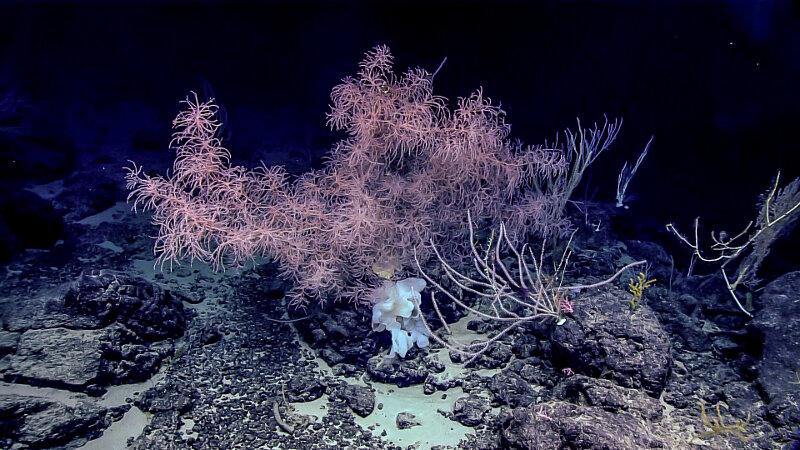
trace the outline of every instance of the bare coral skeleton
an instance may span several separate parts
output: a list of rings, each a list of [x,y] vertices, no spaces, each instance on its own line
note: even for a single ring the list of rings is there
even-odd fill
[[[460,307],[480,318],[506,324],[498,333],[486,339],[464,344],[453,337],[446,340],[435,333],[422,315],[423,323],[434,340],[449,349],[468,358],[467,363],[471,362],[489,349],[491,344],[497,341],[517,327],[534,320],[554,319],[558,326],[565,322],[564,314],[572,311],[572,305],[567,296],[568,292],[596,288],[610,283],[632,267],[645,264],[644,260],[627,264],[610,277],[596,283],[568,286],[564,286],[564,273],[571,255],[570,247],[571,237],[558,263],[554,265],[553,275],[547,275],[543,269],[545,241],[537,258],[529,244],[523,244],[519,251],[508,236],[502,223],[496,235],[493,232],[482,255],[475,240],[472,218],[468,211],[469,237],[473,265],[477,276],[470,277],[455,269],[443,258],[432,239],[430,243],[436,258],[450,283],[462,293],[469,293],[486,302],[491,312],[485,312],[469,305],[461,298],[427,273],[418,259],[416,261],[419,272],[433,287]],[[430,296],[434,310],[448,335],[453,334],[442,314],[434,291]],[[504,262],[509,257],[515,261],[511,264]]]

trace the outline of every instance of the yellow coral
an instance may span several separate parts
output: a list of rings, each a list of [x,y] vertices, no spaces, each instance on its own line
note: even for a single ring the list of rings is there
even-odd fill
[[[725,424],[722,416],[721,415],[719,403],[716,405],[717,417],[709,419],[706,413],[705,407],[703,402],[698,402],[701,407],[701,417],[704,424],[712,430],[700,434],[699,436],[705,438],[725,434],[734,434],[739,437],[742,441],[746,442],[751,437],[744,434],[744,427],[749,424],[750,418],[750,412],[744,422],[736,418],[732,424]]]
[[[633,295],[631,301],[632,309],[635,309],[641,300],[644,290],[652,286],[656,281],[656,279],[647,280],[646,273],[640,272],[637,277],[637,281],[635,283],[634,279],[630,279],[629,287],[630,291]]]

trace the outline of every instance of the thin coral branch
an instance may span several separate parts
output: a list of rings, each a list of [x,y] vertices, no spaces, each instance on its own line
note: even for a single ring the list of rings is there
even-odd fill
[[[451,338],[445,339],[434,332],[422,316],[423,322],[434,340],[449,349],[467,357],[469,363],[488,350],[491,344],[497,341],[517,327],[530,321],[553,319],[558,324],[563,323],[565,306],[571,309],[571,305],[566,299],[566,292],[595,288],[608,284],[632,267],[647,263],[639,261],[626,265],[610,277],[596,283],[568,286],[563,285],[565,272],[570,254],[569,245],[562,255],[551,276],[543,271],[544,243],[538,258],[534,256],[532,250],[524,244],[520,252],[505,235],[504,226],[500,225],[496,238],[493,233],[484,256],[480,255],[474,237],[474,230],[471,214],[467,212],[469,244],[472,252],[474,265],[484,281],[479,281],[457,271],[444,259],[432,240],[431,246],[440,266],[444,269],[444,275],[462,294],[467,293],[489,302],[487,306],[492,312],[488,313],[469,305],[461,298],[446,288],[426,271],[415,253],[415,261],[419,272],[434,288],[431,299],[436,316],[444,325],[445,331]],[[489,321],[506,324],[498,333],[485,339],[465,344],[454,338],[441,313],[436,297],[436,292],[443,294],[456,305],[479,318]],[[513,255],[517,264],[518,282],[502,258],[506,255]],[[532,258],[525,262],[525,249]]]

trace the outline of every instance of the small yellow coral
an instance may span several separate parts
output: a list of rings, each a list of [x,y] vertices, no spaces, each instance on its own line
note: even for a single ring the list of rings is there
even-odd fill
[[[637,281],[635,283],[634,279],[630,279],[629,287],[630,291],[633,295],[631,301],[632,309],[635,309],[641,300],[644,290],[652,286],[656,281],[656,279],[647,280],[646,273],[640,272],[637,277]]]
[[[749,424],[750,418],[750,412],[744,422],[736,418],[732,424],[725,424],[722,416],[721,415],[719,403],[716,406],[717,418],[709,418],[706,413],[705,407],[703,402],[698,402],[701,407],[701,417],[704,424],[712,430],[700,434],[699,436],[705,438],[725,434],[733,434],[739,437],[742,441],[746,442],[751,437],[744,434],[745,426]]]

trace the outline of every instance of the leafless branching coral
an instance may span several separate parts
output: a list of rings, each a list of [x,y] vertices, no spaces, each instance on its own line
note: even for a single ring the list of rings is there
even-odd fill
[[[523,244],[518,250],[508,237],[503,223],[495,236],[494,232],[482,252],[476,242],[472,218],[468,211],[469,241],[475,275],[471,277],[456,269],[446,261],[432,240],[430,244],[440,265],[451,285],[462,293],[474,295],[485,305],[485,311],[469,305],[458,295],[430,276],[418,258],[416,262],[418,269],[422,275],[435,289],[457,305],[479,318],[504,324],[503,328],[495,335],[477,342],[463,343],[454,338],[445,339],[436,334],[422,316],[424,323],[433,339],[447,348],[468,358],[469,363],[488,350],[489,346],[517,327],[530,321],[553,319],[559,326],[565,320],[564,315],[573,311],[573,305],[568,296],[569,292],[596,288],[610,283],[630,268],[647,263],[643,260],[631,263],[618,270],[613,276],[592,284],[564,286],[564,273],[571,255],[570,244],[571,238],[551,274],[546,273],[544,265],[545,253],[545,241],[537,256],[528,244]],[[434,310],[448,335],[453,335],[443,316],[434,291],[431,295]]]
[[[674,224],[668,224],[666,228],[692,249],[693,257],[701,261],[711,263],[722,262],[720,270],[728,290],[741,310],[749,316],[753,315],[743,306],[735,290],[740,286],[755,287],[760,281],[757,277],[757,272],[768,253],[771,245],[782,235],[791,228],[792,224],[800,217],[800,178],[795,179],[783,188],[779,188],[780,172],[778,172],[771,187],[761,198],[758,204],[759,214],[755,222],[751,221],[741,232],[732,236],[723,231],[717,233],[711,232],[712,245],[706,250],[702,250],[699,235],[699,217],[694,222],[694,235],[692,240],[678,231]]]

